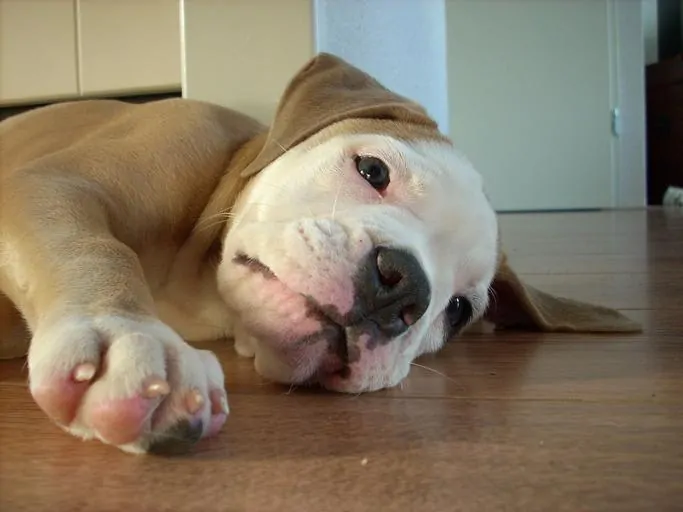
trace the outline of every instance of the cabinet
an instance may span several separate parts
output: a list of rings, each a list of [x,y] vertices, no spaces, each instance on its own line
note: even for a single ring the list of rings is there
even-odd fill
[[[184,97],[216,103],[239,110],[265,123],[269,122],[285,87],[293,75],[315,53],[313,9],[314,0],[185,0],[184,5],[184,41],[186,60]]]
[[[74,96],[78,94],[76,25],[73,0],[0,0],[0,101],[5,102],[39,101],[45,99]]]
[[[180,87],[181,67],[180,26],[180,14],[177,0],[79,0],[81,92],[86,95],[114,93],[130,91],[135,92],[166,90]]]
[[[181,90],[181,37],[179,0],[0,0],[0,105],[25,104],[68,98],[135,94]]]
[[[647,102],[647,163],[648,205],[661,205],[665,191],[670,186],[683,187],[683,54],[673,58],[649,65],[646,70]]]

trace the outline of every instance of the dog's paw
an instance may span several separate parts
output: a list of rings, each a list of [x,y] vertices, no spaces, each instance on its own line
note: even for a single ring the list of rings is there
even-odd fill
[[[68,318],[34,334],[28,358],[30,390],[36,402],[50,418],[69,432],[85,439],[96,438],[130,452],[171,453],[185,451],[199,439],[217,433],[227,420],[228,408],[222,369],[213,353],[191,347],[166,325],[155,320],[139,321],[120,317],[94,318]]]

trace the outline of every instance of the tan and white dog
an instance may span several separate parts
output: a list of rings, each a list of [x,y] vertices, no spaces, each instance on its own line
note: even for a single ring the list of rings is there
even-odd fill
[[[411,360],[440,348],[447,339],[482,317],[502,327],[560,330],[629,331],[639,328],[615,311],[550,296],[522,284],[506,263],[500,248],[496,216],[485,195],[482,178],[418,105],[387,90],[364,72],[331,55],[321,54],[305,65],[287,86],[270,129],[230,109],[197,101],[169,100],[140,105],[107,100],[72,102],[45,107],[6,120],[0,126],[0,348],[3,358],[27,354],[31,395],[46,414],[68,432],[86,439],[96,438],[130,452],[173,451],[220,430],[229,410],[221,366],[213,354],[193,347],[188,342],[234,337],[238,353],[253,358],[257,373],[277,382],[318,384],[330,390],[353,393],[395,386],[409,374]]]

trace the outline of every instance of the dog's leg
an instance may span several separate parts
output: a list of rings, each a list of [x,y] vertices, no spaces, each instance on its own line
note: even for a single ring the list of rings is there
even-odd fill
[[[220,429],[228,414],[223,374],[219,363],[212,353],[191,348],[171,329],[156,318],[153,301],[135,252],[113,235],[112,226],[126,217],[105,207],[99,195],[44,178],[40,185],[24,178],[18,183],[6,182],[0,208],[0,230],[5,257],[0,269],[3,290],[25,315],[32,335],[28,356],[30,390],[37,403],[49,417],[69,432],[86,439],[96,438],[130,452],[183,450],[201,437],[215,433]]]

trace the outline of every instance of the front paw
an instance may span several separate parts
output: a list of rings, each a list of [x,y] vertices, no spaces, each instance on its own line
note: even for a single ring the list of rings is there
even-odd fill
[[[130,452],[168,453],[185,451],[201,438],[218,433],[229,413],[222,369],[214,353],[192,348],[165,324],[153,319],[141,321],[115,316],[90,318],[68,318],[36,332],[32,340],[28,358],[30,390],[36,402],[48,416],[70,433],[85,439],[96,438]]]

